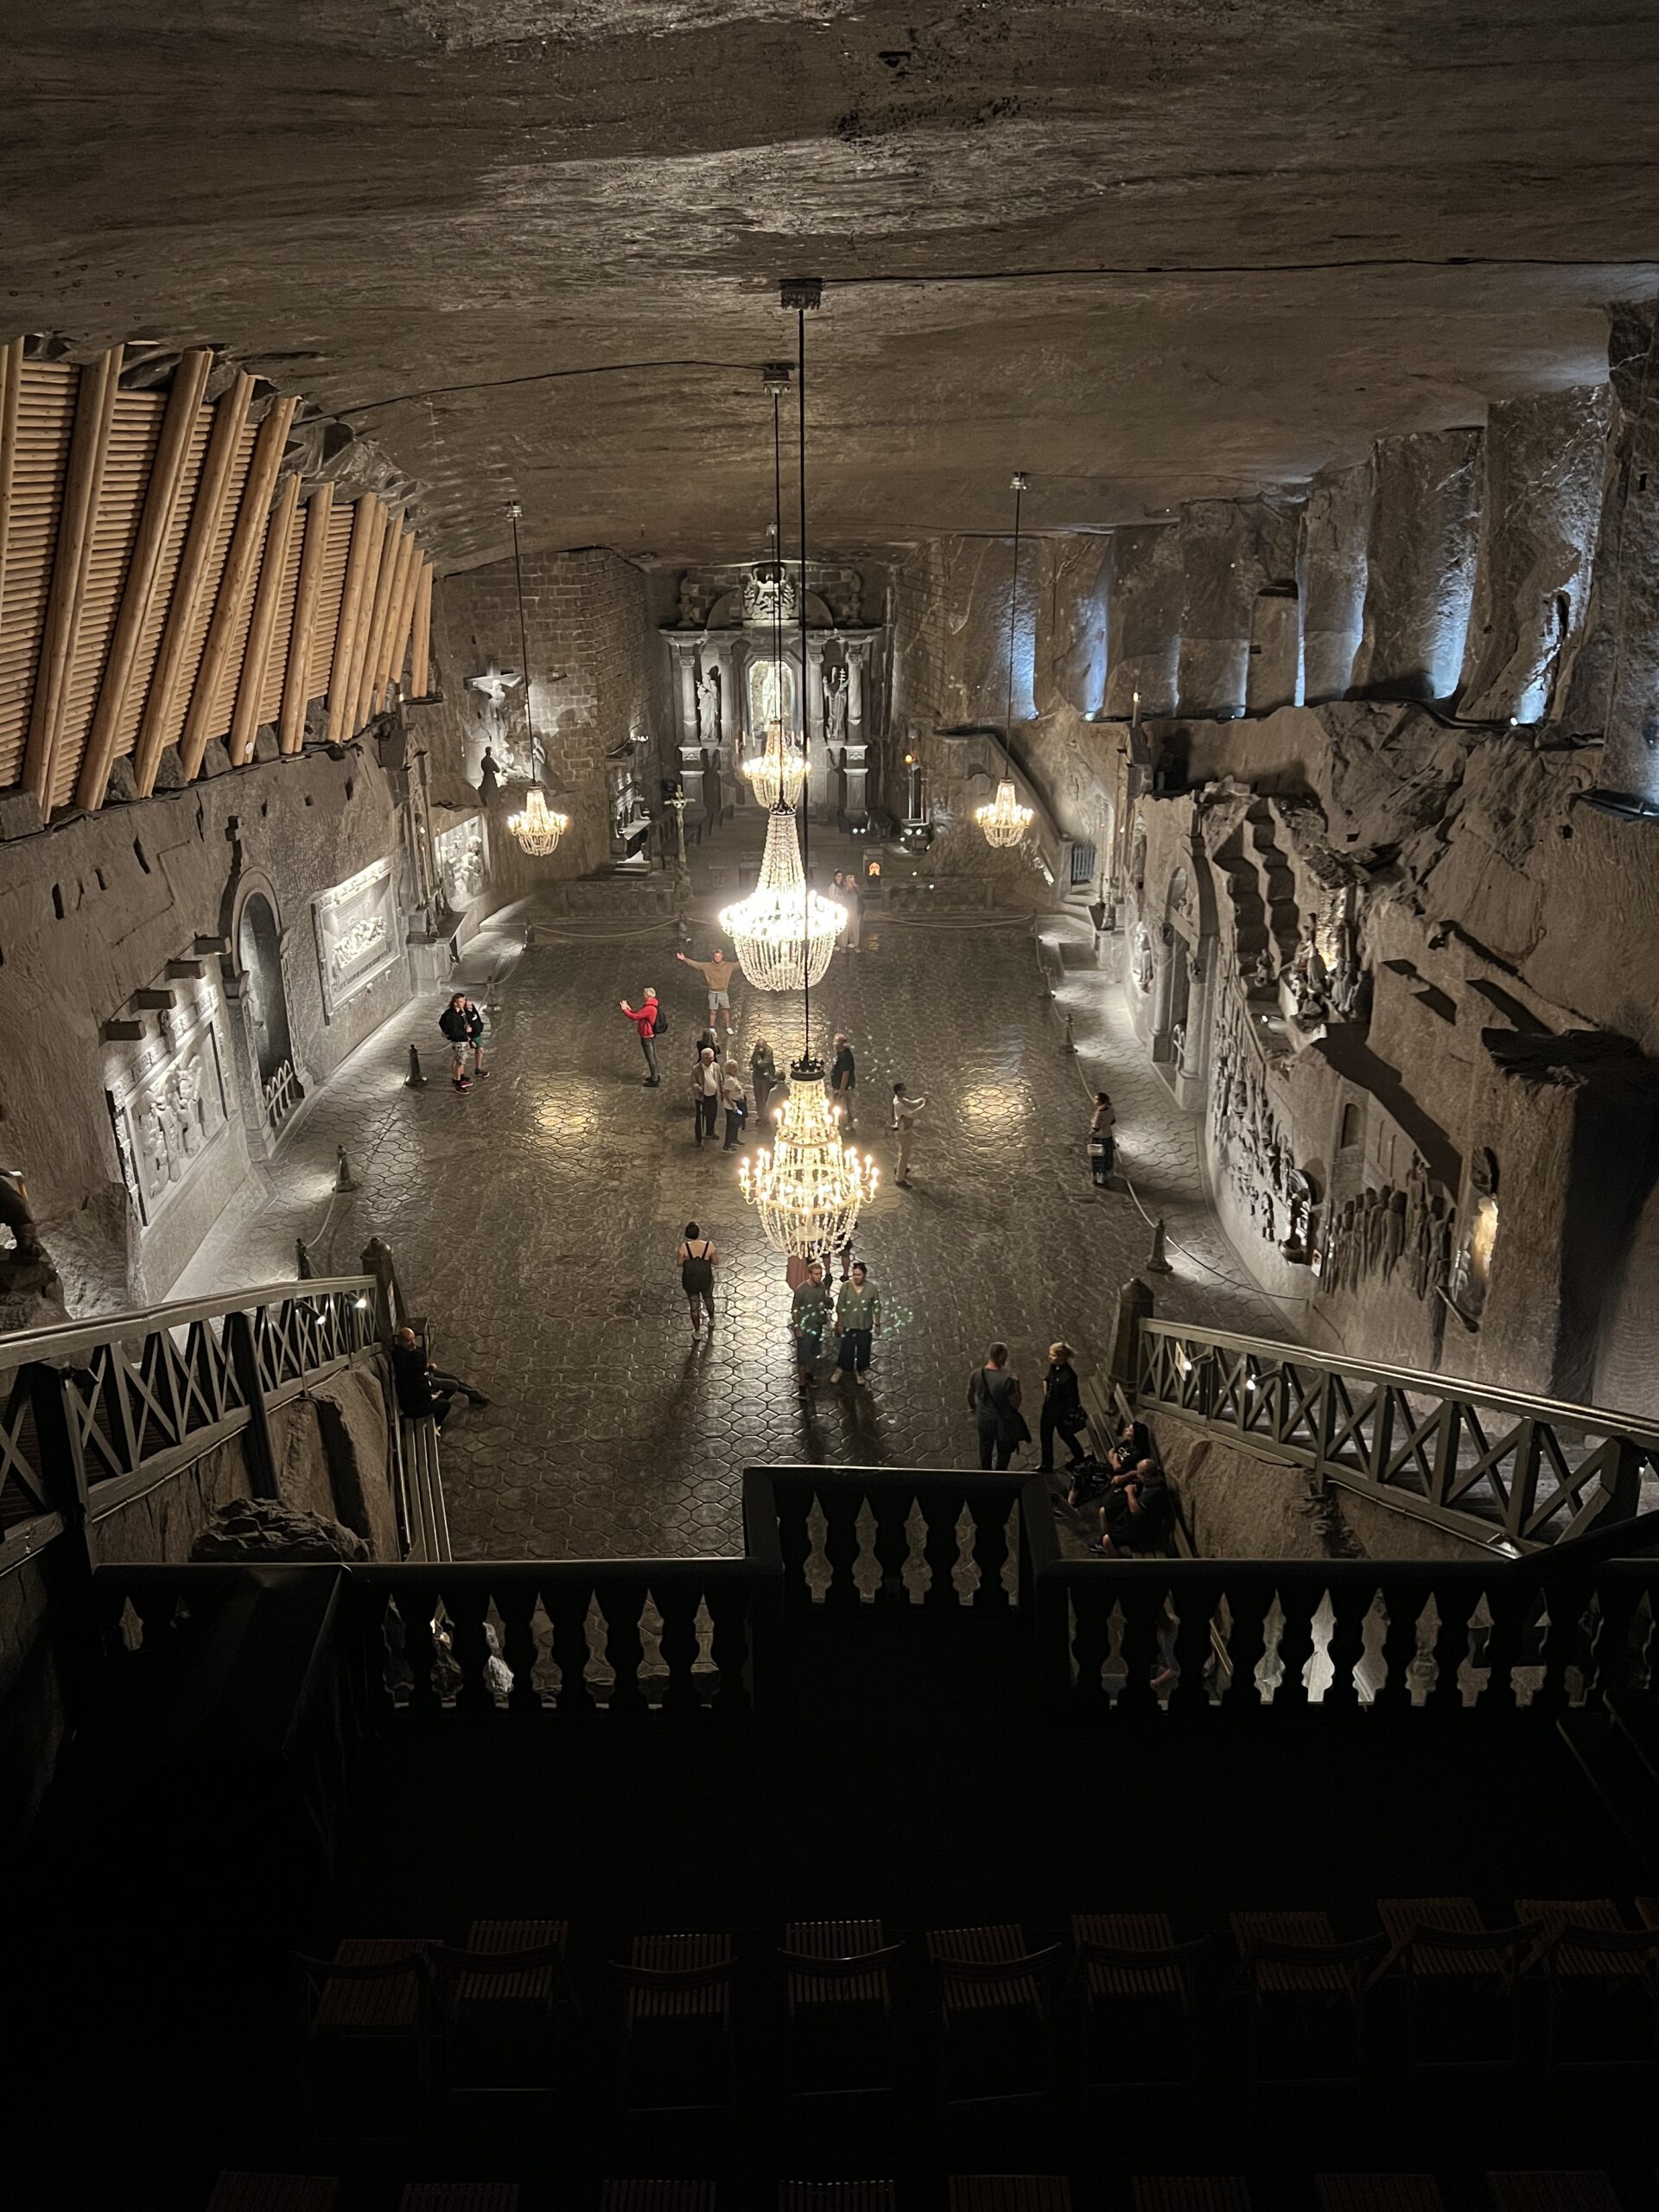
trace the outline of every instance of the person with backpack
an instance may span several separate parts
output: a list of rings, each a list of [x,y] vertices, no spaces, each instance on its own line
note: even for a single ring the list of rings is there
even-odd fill
[[[472,1084],[466,1070],[467,1054],[471,1051],[474,1076],[483,1077],[488,1072],[482,1065],[482,1039],[485,1024],[482,1014],[464,993],[455,992],[440,1016],[438,1026],[450,1046],[452,1063],[452,1080],[458,1093],[470,1090]]]
[[[1008,1348],[1003,1342],[990,1344],[984,1363],[970,1376],[968,1390],[969,1410],[974,1414],[977,1432],[980,1465],[982,1470],[1007,1471],[1014,1452],[1031,1437],[1020,1408],[1021,1397],[1019,1378],[1007,1369]]]
[[[677,1255],[681,1273],[681,1285],[690,1308],[694,1339],[701,1336],[702,1317],[705,1312],[711,1337],[715,1326],[714,1273],[719,1256],[713,1241],[702,1237],[698,1225],[694,1220],[686,1224],[683,1241]]]
[[[654,987],[645,987],[641,1007],[635,1011],[625,999],[620,1004],[622,1013],[635,1027],[648,1069],[647,1077],[644,1079],[642,1087],[656,1087],[661,1083],[654,1039],[666,1033],[669,1026],[666,1010],[660,1005]]]

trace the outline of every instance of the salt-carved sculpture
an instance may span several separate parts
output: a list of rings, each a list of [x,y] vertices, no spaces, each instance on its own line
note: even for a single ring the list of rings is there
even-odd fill
[[[823,677],[823,692],[827,742],[833,748],[838,748],[846,743],[848,708],[848,678],[844,669],[832,668],[825,671]]]
[[[699,731],[702,743],[706,747],[717,747],[721,740],[721,706],[719,674],[711,663],[703,669],[698,685]]]

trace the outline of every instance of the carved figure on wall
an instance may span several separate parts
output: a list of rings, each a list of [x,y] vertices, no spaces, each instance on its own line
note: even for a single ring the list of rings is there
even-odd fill
[[[1283,979],[1287,1011],[1304,1022],[1322,1019],[1328,1010],[1329,972],[1317,942],[1317,917],[1310,917],[1304,929],[1295,953]]]
[[[717,747],[721,738],[721,697],[719,672],[711,661],[704,666],[698,684],[697,695],[700,739],[704,747]]]
[[[201,1116],[201,1080],[200,1068],[187,1063],[175,1072],[169,1088],[169,1102],[175,1116],[182,1151],[187,1157],[193,1156],[206,1142]]]
[[[479,790],[484,804],[487,807],[494,804],[499,793],[502,769],[487,744],[480,764]]]
[[[845,668],[831,667],[824,671],[823,678],[826,741],[831,748],[838,749],[846,743],[848,705],[848,678]]]
[[[1150,994],[1154,982],[1154,959],[1151,938],[1144,923],[1137,923],[1133,935],[1131,955],[1131,973],[1134,982],[1143,994]]]
[[[1186,1039],[1185,1023],[1178,1021],[1173,1025],[1170,1033],[1170,1042],[1173,1062],[1178,1071],[1183,1068],[1185,1062]]]
[[[759,564],[747,574],[743,588],[742,609],[744,623],[770,624],[775,621],[791,623],[796,619],[798,601],[795,586],[786,571],[772,563]]]

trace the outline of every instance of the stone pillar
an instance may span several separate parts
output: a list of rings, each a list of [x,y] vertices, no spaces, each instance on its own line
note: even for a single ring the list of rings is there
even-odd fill
[[[1251,713],[1267,713],[1300,702],[1301,677],[1301,607],[1298,588],[1293,584],[1266,585],[1257,593],[1252,613],[1245,702]]]
[[[1616,410],[1605,482],[1599,549],[1583,641],[1563,688],[1558,715],[1574,732],[1605,731],[1606,743],[1595,780],[1603,787],[1659,804],[1659,301],[1614,306],[1609,362]]]
[[[1249,642],[1257,566],[1247,512],[1233,501],[1193,501],[1184,509],[1179,530],[1183,576],[1181,622],[1178,655],[1177,710],[1184,715],[1211,715],[1239,712],[1246,703]]]
[[[843,649],[848,677],[847,715],[849,742],[852,745],[861,745],[865,739],[865,662],[867,641],[861,639],[844,640]]]
[[[1109,719],[1129,719],[1137,692],[1142,715],[1169,715],[1175,708],[1184,585],[1181,539],[1176,526],[1147,525],[1118,530],[1113,537],[1113,569],[1109,602],[1109,645],[1104,711]]]
[[[868,747],[850,741],[842,749],[841,759],[844,784],[843,806],[849,816],[858,817],[868,810]]]
[[[823,639],[809,632],[806,642],[807,665],[803,673],[803,731],[821,741],[827,735],[827,716],[823,681]]]
[[[671,636],[668,642],[677,669],[677,704],[679,742],[683,745],[696,742],[697,735],[696,677],[696,639],[690,637]]]
[[[1612,410],[1609,387],[1592,386],[1525,396],[1491,405],[1484,444],[1484,478],[1474,592],[1459,696],[1459,713],[1468,719],[1535,723],[1547,716],[1560,657],[1581,626],[1599,525],[1605,461]]]
[[[1353,673],[1353,690],[1360,695],[1442,700],[1453,696],[1460,670],[1472,586],[1481,434],[1475,429],[1456,429],[1380,440],[1374,449],[1375,490],[1367,546],[1367,576],[1362,639]]]
[[[1302,603],[1303,699],[1309,704],[1346,696],[1362,638],[1366,585],[1366,550],[1373,494],[1373,471],[1369,462],[1318,479],[1311,488],[1302,515],[1297,570]]]
[[[1133,1399],[1138,1373],[1138,1334],[1141,1322],[1155,1318],[1155,1300],[1151,1287],[1137,1276],[1120,1288],[1116,1303],[1109,1370],[1110,1378]]]

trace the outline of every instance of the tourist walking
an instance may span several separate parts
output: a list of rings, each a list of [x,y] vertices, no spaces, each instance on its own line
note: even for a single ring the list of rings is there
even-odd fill
[[[925,1108],[925,1097],[911,1097],[902,1082],[894,1083],[893,1095],[893,1123],[898,1140],[898,1171],[895,1179],[895,1187],[910,1188],[909,1173],[916,1118]]]
[[[989,1346],[985,1361],[969,1380],[968,1405],[975,1418],[978,1438],[979,1464],[982,1470],[1007,1471],[1015,1450],[1030,1439],[1030,1431],[1020,1409],[1021,1395],[1019,1379],[1007,1367],[1008,1347],[998,1341]]]
[[[715,1326],[714,1282],[719,1255],[713,1242],[702,1236],[697,1222],[688,1222],[677,1256],[680,1269],[681,1286],[687,1300],[695,1338],[700,1336],[704,1314],[711,1336]]]
[[[854,1099],[856,1084],[855,1055],[845,1033],[836,1033],[834,1038],[835,1052],[831,1069],[830,1087],[833,1103],[841,1107],[842,1114],[842,1127],[849,1133],[855,1126]]]
[[[726,960],[722,950],[717,946],[708,962],[699,962],[681,952],[676,953],[677,959],[695,969],[703,976],[707,986],[710,1029],[723,1027],[728,1036],[731,1031],[730,983],[735,970],[734,964]]]
[[[817,1363],[822,1353],[823,1339],[835,1309],[835,1296],[825,1280],[823,1262],[815,1259],[808,1263],[805,1278],[795,1289],[791,1301],[791,1326],[794,1342],[798,1382],[804,1390],[815,1384]]]
[[[832,1383],[841,1380],[845,1373],[852,1372],[858,1385],[869,1388],[868,1373],[871,1362],[873,1338],[881,1332],[881,1309],[880,1294],[870,1280],[864,1262],[854,1262],[849,1278],[842,1282],[836,1295],[836,1320],[840,1332],[836,1366],[830,1378]]]
[[[721,1074],[713,1050],[706,1046],[701,1050],[690,1079],[695,1114],[695,1141],[700,1149],[706,1136],[714,1136],[721,1096]]]
[[[722,1149],[730,1149],[739,1143],[747,1116],[747,1097],[739,1063],[734,1055],[726,1059],[721,1075],[721,1097],[725,1116],[725,1131]]]
[[[765,1116],[768,1097],[778,1082],[774,1051],[766,1039],[756,1039],[750,1056],[751,1093],[754,1116],[759,1121]]]
[[[466,1064],[470,1052],[473,1076],[482,1077],[488,1073],[482,1062],[482,1040],[485,1026],[482,1014],[464,993],[455,992],[440,1016],[438,1026],[450,1046],[453,1084],[457,1091],[464,1092],[472,1087]]]
[[[1043,1384],[1044,1395],[1039,1421],[1040,1444],[1039,1472],[1052,1472],[1054,1469],[1053,1448],[1056,1433],[1065,1440],[1068,1451],[1067,1471],[1076,1471],[1084,1455],[1078,1440],[1086,1435],[1087,1425],[1071,1348],[1062,1340],[1049,1346],[1049,1363]]]
[[[1095,1107],[1088,1134],[1088,1154],[1093,1180],[1097,1187],[1106,1187],[1115,1163],[1115,1136],[1116,1116],[1109,1094],[1104,1090],[1096,1091]]]
[[[648,1069],[643,1087],[656,1087],[661,1080],[654,1039],[667,1031],[668,1022],[653,987],[645,987],[641,1007],[637,1011],[625,1000],[620,1003],[622,1013],[635,1027]]]

